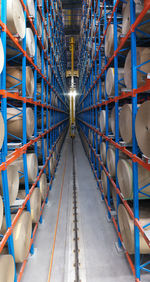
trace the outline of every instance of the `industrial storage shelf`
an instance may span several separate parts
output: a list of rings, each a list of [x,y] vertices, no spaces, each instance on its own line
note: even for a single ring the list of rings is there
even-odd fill
[[[44,207],[48,200],[48,194],[52,184],[59,159],[60,151],[68,129],[69,120],[68,117],[68,98],[63,95],[66,91],[65,75],[66,71],[66,60],[64,50],[64,43],[63,38],[64,34],[62,20],[62,7],[60,1],[38,0],[33,1],[23,0],[1,0],[1,10],[0,27],[1,31],[0,38],[0,46],[1,50],[0,55],[0,105],[1,109],[0,116],[1,121],[0,152],[0,214],[0,234],[1,238],[0,245],[0,252],[3,258],[7,252],[9,259],[9,268],[14,281],[21,281],[23,273],[28,257],[29,253],[34,254],[34,249],[33,242],[39,223],[42,223],[42,214]],[[18,225],[24,225],[21,229],[22,234],[17,232]],[[20,238],[19,244],[15,237],[16,232]],[[18,246],[24,244],[24,248]],[[22,254],[18,252],[22,249]],[[13,169],[13,172],[8,172]]]
[[[79,82],[80,95],[78,98],[76,110],[78,129],[96,179],[99,188],[108,208],[108,216],[113,222],[118,235],[118,246],[123,248],[137,282],[141,281],[141,273],[150,272],[150,262],[148,257],[150,253],[150,240],[149,236],[150,216],[144,225],[141,215],[145,210],[146,204],[150,197],[149,191],[150,181],[149,177],[150,167],[148,152],[145,151],[137,139],[140,131],[145,126],[141,124],[141,128],[135,129],[136,120],[140,111],[141,105],[148,105],[150,96],[150,82],[149,78],[150,68],[144,68],[150,64],[150,54],[140,60],[138,51],[144,48],[148,50],[150,36],[148,27],[146,32],[144,27],[150,25],[150,1],[145,0],[143,1],[132,0],[124,1],[116,0],[112,1],[104,0],[83,1],[82,12],[81,33],[82,41],[79,50],[80,50],[79,59],[80,57],[79,68],[80,73]],[[130,104],[131,115],[126,116],[122,121],[122,128],[127,128],[131,137],[129,141],[125,141],[120,130],[121,124],[121,110],[126,104]],[[130,59],[127,60],[131,70],[128,74],[131,79],[131,87],[124,78],[124,68],[129,51],[131,52]],[[125,168],[121,167],[124,163],[130,169],[129,176],[129,180],[124,178]],[[127,219],[129,225],[134,232],[123,229],[122,220],[126,225]],[[130,193],[126,193],[125,186],[126,181],[129,185]],[[142,174],[145,181],[147,174],[147,183],[142,185],[141,178]],[[112,69],[112,77],[108,79],[109,70]],[[142,76],[142,82],[140,81],[139,74]],[[122,71],[122,77],[118,71]],[[144,134],[142,130],[140,138]],[[115,210],[116,216],[112,215]],[[150,129],[147,125],[146,130]],[[109,152],[113,153],[113,157]],[[120,180],[121,176],[124,180]],[[109,90],[113,92],[108,93]]]

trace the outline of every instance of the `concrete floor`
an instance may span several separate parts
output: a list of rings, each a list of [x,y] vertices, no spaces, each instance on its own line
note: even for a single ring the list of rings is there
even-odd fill
[[[78,205],[79,227],[80,271],[80,278],[82,282],[133,282],[134,280],[127,261],[124,254],[118,254],[115,247],[115,242],[118,240],[112,223],[107,221],[107,212],[104,202],[101,202],[100,195],[94,177],[80,141],[79,136],[75,137],[75,152],[76,164],[77,186]],[[73,232],[72,197],[72,164],[71,141],[67,136],[62,152],[60,161],[53,184],[52,190],[49,195],[49,201],[45,208],[43,216],[43,222],[39,227],[36,236],[34,245],[35,249],[35,254],[28,260],[22,280],[24,282],[47,282],[55,227],[62,180],[62,176],[64,168],[64,161],[67,157],[63,192],[56,242],[53,264],[52,271],[51,282],[74,282],[75,278],[74,273],[74,249]],[[148,280],[141,280],[145,282],[150,281],[150,277]]]

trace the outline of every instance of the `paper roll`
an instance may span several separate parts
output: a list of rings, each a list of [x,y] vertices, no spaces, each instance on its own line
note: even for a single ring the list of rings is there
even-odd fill
[[[102,185],[105,198],[106,196],[107,198],[107,176],[104,170],[102,170],[101,175]],[[112,187],[113,189],[111,182],[109,182],[110,184],[110,194],[111,196]]]
[[[12,255],[2,254],[0,256],[0,281],[3,282],[14,282],[15,280],[15,267],[14,260]]]
[[[1,39],[0,37],[0,75],[2,71],[4,66],[4,52],[3,45]]]
[[[21,92],[22,90],[22,67],[18,67],[16,66],[14,67],[10,66],[8,67],[7,68],[6,85],[7,88],[11,88],[11,87],[15,86],[15,88],[20,90]],[[26,66],[26,96],[29,97],[33,97],[34,91],[34,77],[33,72],[31,68],[32,67]]]
[[[113,55],[114,51],[114,25],[112,24],[111,23],[108,27],[105,38],[105,56],[107,57],[111,57]],[[119,46],[120,38],[121,30],[119,27],[117,31],[118,44]]]
[[[27,0],[27,2],[26,3],[29,14],[34,20],[35,17],[35,7],[34,0]]]
[[[101,158],[104,164],[106,164],[106,143],[104,142],[102,142],[100,146],[100,150]]]
[[[42,88],[41,90],[42,86],[41,83],[37,83],[37,100],[42,100],[42,94],[41,96],[42,92]],[[46,99],[46,93],[45,88],[44,86],[43,96],[43,100],[45,103]]]
[[[116,157],[115,159],[115,149],[111,148],[108,148],[107,155],[107,164],[109,172],[112,177],[115,177],[116,176],[115,161]]]
[[[130,28],[130,2],[129,0],[125,7],[123,11],[123,15],[122,30],[122,34],[125,35],[126,35]],[[150,11],[147,11],[147,12],[140,22],[140,24],[145,22],[146,20],[146,23],[139,26],[138,26],[136,31],[138,36],[143,37],[145,36],[140,32],[138,30],[142,31],[146,33],[150,34],[150,24],[149,19],[150,15]],[[139,4],[137,3],[135,7],[135,14],[136,18],[140,15],[144,7],[144,2],[143,4]]]
[[[16,136],[20,138],[22,138],[23,132],[23,115],[22,113],[20,114],[20,110],[22,110],[21,107],[19,111],[19,109],[11,108],[7,108],[7,127],[8,133],[9,133]],[[34,129],[34,113],[32,109],[30,108],[26,108],[26,124],[27,138],[29,138],[33,135]],[[8,134],[8,140],[16,139],[13,137]],[[19,116],[14,116],[17,115]],[[18,115],[19,113],[20,115]]]
[[[41,205],[41,196],[40,189],[37,187],[36,186],[30,198],[30,203],[31,213],[32,223],[37,223],[39,219],[40,215]],[[23,199],[25,199],[26,195],[26,194],[25,190],[19,190],[18,194],[18,198]]]
[[[42,139],[40,139],[40,141],[39,139],[37,143],[38,145],[38,160],[41,161],[43,160],[42,149]],[[47,139],[44,138],[44,151],[45,161],[47,157]]]
[[[41,117],[37,120],[37,124],[38,128],[41,128],[42,126],[42,121]],[[46,117],[46,113],[44,113],[44,128],[46,128],[46,122],[47,118]],[[48,127],[50,127],[50,112],[48,112]],[[51,121],[52,123],[52,118]]]
[[[29,56],[34,57],[35,55],[35,43],[34,36],[33,32],[31,28],[26,28],[26,51]]]
[[[123,241],[126,249],[129,254],[133,254],[135,253],[134,244],[134,224],[133,220],[128,213],[124,205],[122,204],[120,204],[118,210],[118,214],[120,230]],[[149,221],[150,223],[150,212],[149,208],[144,208],[143,206],[142,211],[140,208],[140,222],[142,226],[143,227],[148,224],[148,227],[144,228],[146,230],[150,230]],[[147,254],[150,252],[147,244],[140,232],[140,253],[143,254]]]
[[[26,211],[23,211],[16,223],[14,228],[13,231],[13,241],[14,245],[15,261],[17,263],[22,263],[26,258],[28,254],[29,250],[30,243],[31,239],[32,225],[32,221],[30,213]],[[3,221],[2,228],[2,234],[5,234],[6,230],[6,223],[5,216]],[[12,214],[11,217],[12,221],[14,220],[15,214]]]
[[[150,158],[150,101],[147,101],[143,103],[138,110],[136,118],[135,127],[137,141],[141,151],[143,152],[143,154],[149,158]]]
[[[133,180],[132,161],[130,160],[120,159],[118,163],[117,170],[118,180],[120,188],[120,189],[122,193],[126,199],[133,199]],[[150,172],[143,167],[139,165],[138,166],[138,187],[139,189],[150,183]],[[147,194],[150,195],[150,186],[148,186],[142,190],[140,191]],[[139,194],[139,198],[144,198],[147,196],[140,193]]]
[[[119,128],[120,134],[122,138],[125,143],[130,144],[132,143],[132,104],[125,104],[122,108],[120,112],[119,121]]]
[[[35,153],[28,153],[30,154],[26,154],[27,159],[27,163],[28,179],[29,183],[31,183],[35,182],[37,176],[38,170],[38,164],[37,157]],[[22,155],[21,157],[17,159],[14,163],[17,167],[18,171],[24,172],[23,157]],[[20,183],[24,183],[24,177],[23,176],[20,180]]]
[[[111,130],[115,137],[115,105],[111,111],[110,123],[111,125]],[[120,115],[120,107],[119,109],[119,117]],[[120,135],[120,127],[119,129],[119,137]]]
[[[0,113],[0,149],[1,149],[3,144],[4,138],[4,129],[5,131],[4,126],[4,122],[1,112]]]
[[[10,32],[14,35],[18,34],[22,40],[25,36],[25,19],[24,15],[23,8],[19,0],[11,0],[7,1],[7,27]],[[1,3],[2,1],[0,0],[0,18],[1,16]]]
[[[10,205],[12,205],[16,199],[18,193],[19,185],[19,175],[17,169],[17,168],[14,163],[10,165],[7,168],[7,175],[8,185],[9,197]],[[0,172],[0,192],[3,197],[3,191],[2,176]]]
[[[106,111],[105,110],[101,110],[99,120],[100,125],[101,133],[105,133],[106,129]],[[110,111],[108,114],[109,118],[108,116],[108,131],[111,131],[110,120]]]
[[[41,58],[40,49],[37,45],[37,66],[41,71],[41,65],[42,67],[41,62]]]
[[[44,201],[46,197],[48,190],[47,178],[45,173],[43,173],[40,178],[40,182],[39,180],[40,184],[40,189],[42,200]]]
[[[40,37],[42,36],[42,28],[41,17],[39,11],[37,11],[37,32]]]
[[[132,78],[131,61],[131,50],[130,50],[126,58],[125,64],[124,67],[124,78],[125,84],[128,89],[132,89]],[[141,65],[143,63],[147,61],[149,61],[150,55],[150,48],[146,47],[138,47],[136,48],[137,56],[137,65]],[[150,62],[147,63],[138,68],[140,70],[143,72],[145,72],[145,74],[138,71],[137,72],[137,86],[138,88],[144,85],[147,77],[147,73],[149,73],[150,69]]]
[[[106,88],[107,96],[110,97],[110,96],[113,97],[115,96],[115,72],[114,68],[109,68],[107,72],[106,81]],[[124,86],[119,83],[125,84],[124,83],[124,69],[122,68],[118,68],[118,92],[119,96],[121,94],[121,90],[123,87]]]

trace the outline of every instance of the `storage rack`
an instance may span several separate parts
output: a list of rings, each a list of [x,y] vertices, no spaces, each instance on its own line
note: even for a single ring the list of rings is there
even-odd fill
[[[108,209],[108,217],[112,219],[118,236],[118,245],[123,248],[132,270],[136,282],[141,281],[141,272],[145,271],[150,272],[148,267],[150,263],[148,259],[143,263],[141,262],[139,234],[141,234],[149,247],[150,245],[150,240],[140,222],[139,217],[139,202],[138,175],[138,165],[142,165],[146,169],[150,171],[150,167],[149,163],[138,156],[138,149],[135,132],[135,121],[137,110],[137,103],[141,98],[146,101],[147,97],[144,91],[150,92],[150,81],[148,78],[144,86],[137,88],[137,74],[138,68],[137,64],[136,51],[139,42],[136,33],[136,29],[141,22],[147,12],[150,8],[150,0],[144,0],[144,8],[139,16],[135,19],[135,2],[130,0],[130,9],[131,27],[125,36],[121,38],[119,45],[117,38],[117,27],[122,19],[120,12],[125,1],[113,0],[115,1],[98,1],[83,1],[81,31],[81,35],[83,39],[80,48],[80,75],[79,88],[81,92],[77,104],[77,117],[78,129],[81,137],[95,176],[102,195]],[[134,261],[125,248],[120,232],[118,220],[118,213],[116,218],[112,211],[112,201],[110,193],[110,182],[113,186],[117,195],[117,211],[120,202],[123,203],[126,209],[134,221],[134,237],[135,241],[134,245],[135,249]],[[133,212],[128,202],[120,192],[117,175],[117,166],[119,158],[119,152],[123,152],[132,160],[133,176]],[[126,145],[122,147],[119,137],[119,105],[129,100],[132,102],[132,153]],[[118,77],[118,67],[120,63],[120,55],[122,50],[126,48],[125,43],[130,41],[132,62],[131,61],[132,71],[132,89],[127,91],[123,91],[119,96],[118,89],[119,80]],[[106,156],[109,144],[115,145],[116,167],[116,176],[114,181],[109,172],[107,165],[105,166],[101,158],[101,152],[98,150],[103,138],[106,142]],[[115,70],[115,98],[108,98],[105,85],[105,99],[102,98],[102,82],[106,80],[107,71],[109,66],[113,66]],[[106,35],[108,28],[112,22],[114,26],[114,53],[108,60],[105,56],[104,47]],[[115,106],[115,138],[111,133],[108,126],[109,112],[114,104]],[[100,129],[98,119],[102,109],[106,109],[106,132],[104,135]],[[102,183],[100,177],[103,169],[107,176],[107,197],[104,196]],[[92,48],[94,52],[92,54]]]
[[[0,22],[1,32],[1,38],[3,46],[5,62],[1,77],[0,98],[1,96],[1,111],[4,119],[5,133],[4,141],[1,153],[1,159],[0,170],[2,175],[3,195],[7,230],[0,243],[0,254],[8,242],[8,249],[15,261],[14,253],[14,249],[12,232],[15,225],[21,214],[26,207],[30,212],[30,197],[35,187],[39,185],[40,176],[45,172],[48,165],[48,192],[51,187],[55,172],[50,165],[50,161],[54,156],[54,151],[57,155],[57,163],[59,160],[59,154],[57,154],[57,145],[62,137],[64,140],[68,125],[68,103],[67,98],[63,95],[66,91],[65,79],[66,61],[64,50],[62,15],[62,10],[61,1],[39,0],[34,0],[35,10],[35,18],[31,17],[27,9],[26,0],[20,0],[24,13],[26,26],[30,26],[34,34],[35,44],[35,57],[31,58],[26,51],[26,35],[21,44],[19,38],[11,34],[7,27],[7,0],[1,0],[1,18]],[[21,207],[19,207],[13,221],[11,221],[11,214],[9,198],[7,175],[7,167],[23,155],[24,173],[26,197]],[[11,148],[12,152],[8,155],[8,148],[10,149],[7,139],[7,106],[14,108],[22,107],[23,125],[23,138],[18,140],[14,137],[15,142]],[[38,153],[37,142],[42,139],[42,165],[39,170],[36,180],[29,189],[26,152],[32,145],[38,158]],[[22,81],[17,82],[22,84],[22,96],[17,92],[15,86],[6,90],[6,64],[22,65]],[[26,130],[26,107],[28,106],[34,110],[34,135],[31,140],[27,139]],[[26,97],[26,66],[31,66],[34,73],[34,98]],[[6,50],[8,47],[8,38],[13,44],[20,54],[8,58],[6,55]],[[33,242],[39,221],[34,225],[29,251],[33,254],[34,250]],[[15,269],[15,281],[20,281],[27,261],[27,258],[22,264],[18,277]],[[37,11],[39,12],[42,24],[42,37],[37,32]],[[41,54],[41,70],[37,65],[37,45],[39,46]],[[47,201],[48,193],[43,203],[39,220],[42,224],[42,212]],[[37,82],[41,82],[40,102],[38,98],[39,94],[37,92]],[[44,32],[46,33],[47,42],[48,46],[46,51],[44,44]],[[46,138],[47,142],[47,154],[45,157],[44,139]],[[44,102],[44,86],[46,89],[46,98]],[[41,118],[40,129],[38,125],[39,116]],[[44,70],[44,63],[45,61],[46,73]],[[43,117],[46,116],[46,125]],[[53,102],[51,97],[54,97]],[[57,101],[55,104],[54,99]],[[49,121],[50,114],[50,123]]]

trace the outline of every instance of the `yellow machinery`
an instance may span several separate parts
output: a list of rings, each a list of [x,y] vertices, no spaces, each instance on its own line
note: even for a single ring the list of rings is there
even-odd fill
[[[66,77],[72,76],[71,77],[71,81],[70,98],[70,125],[69,132],[71,137],[75,137],[75,95],[74,80],[74,76],[79,76],[79,75],[78,71],[74,71],[74,54],[75,42],[74,37],[71,37],[70,43],[71,59],[71,72],[69,69],[66,73]]]

